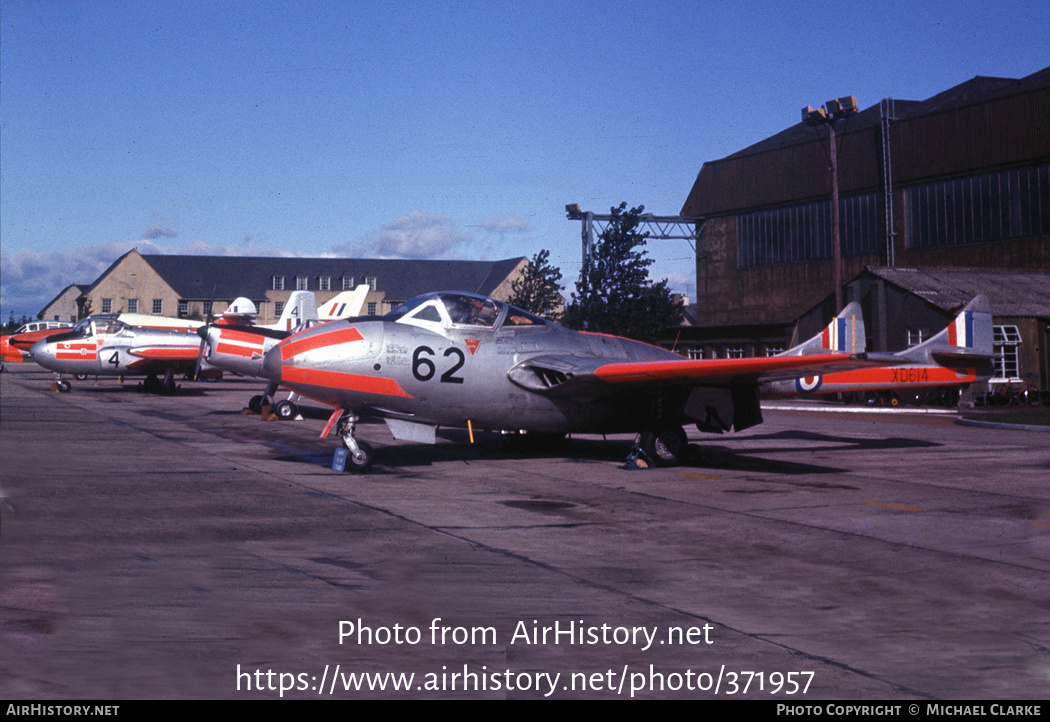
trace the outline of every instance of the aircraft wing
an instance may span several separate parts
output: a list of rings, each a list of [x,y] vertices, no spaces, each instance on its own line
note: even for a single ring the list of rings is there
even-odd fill
[[[803,354],[805,355],[723,359],[706,359],[614,363],[601,365],[593,372],[597,378],[612,384],[640,383],[726,386],[736,383],[754,384],[802,377],[880,365],[880,361],[870,361],[864,355],[826,354]]]
[[[552,395],[585,395],[604,384],[646,387],[669,386],[711,386],[724,387],[743,384],[752,385],[770,381],[786,380],[886,364],[886,360],[870,361],[865,354],[816,353],[803,355],[728,359],[664,360],[606,363],[604,359],[568,356],[540,356],[523,361],[509,371],[511,381],[531,390]]]

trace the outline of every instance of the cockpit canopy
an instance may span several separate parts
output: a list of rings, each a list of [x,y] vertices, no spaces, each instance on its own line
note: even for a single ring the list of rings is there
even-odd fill
[[[495,330],[505,327],[512,328],[545,326],[548,322],[539,317],[505,303],[480,295],[464,292],[446,292],[425,293],[401,304],[383,318],[389,320],[418,325],[435,324],[444,327],[486,329]]]
[[[101,335],[114,335],[128,329],[128,325],[120,321],[115,316],[97,315],[93,315],[82,320],[71,329],[70,333],[82,336]]]

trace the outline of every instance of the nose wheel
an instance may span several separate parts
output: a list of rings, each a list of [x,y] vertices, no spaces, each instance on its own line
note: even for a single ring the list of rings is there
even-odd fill
[[[343,444],[348,450],[345,469],[351,472],[360,473],[365,471],[371,467],[374,457],[373,447],[365,442],[357,440],[354,436],[359,418],[350,411],[345,411],[338,423],[337,432],[341,438]]]

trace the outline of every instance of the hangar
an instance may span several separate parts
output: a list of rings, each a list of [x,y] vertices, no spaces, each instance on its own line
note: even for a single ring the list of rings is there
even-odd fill
[[[907,331],[904,312],[923,306],[928,314],[937,315],[922,294],[932,291],[923,284],[938,276],[943,284],[951,271],[974,269],[968,280],[988,283],[972,287],[992,297],[998,324],[1022,349],[1016,370],[999,363],[1008,378],[1025,378],[1047,388],[1047,311],[1026,307],[1028,300],[1016,289],[1048,288],[1030,284],[1028,275],[1050,272],[1050,67],[1020,79],[977,77],[920,102],[888,98],[836,123],[841,252],[846,301],[863,300],[870,348],[881,351],[901,351],[920,337]],[[700,217],[696,263],[697,315],[702,325],[677,330],[679,349],[693,356],[765,355],[787,348],[793,336],[821,326],[834,314],[834,269],[831,226],[831,182],[828,128],[801,122],[728,157],[704,163],[681,211],[681,216]],[[913,295],[913,305],[881,305],[864,296],[880,286]],[[951,304],[942,297],[941,312],[949,318]],[[917,287],[904,280],[923,278]]]

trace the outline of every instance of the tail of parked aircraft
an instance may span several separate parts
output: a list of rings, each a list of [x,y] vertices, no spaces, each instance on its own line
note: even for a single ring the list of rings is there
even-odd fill
[[[778,355],[779,356],[788,356],[818,353],[836,353],[857,354],[865,352],[866,337],[861,307],[857,302],[851,302],[818,334],[804,342]]]
[[[937,364],[950,368],[963,367],[973,367],[975,363],[990,362],[994,355],[992,318],[990,302],[982,293],[969,302],[946,328],[923,343],[895,354],[902,360],[910,363]]]
[[[366,284],[360,284],[352,291],[344,291],[323,305],[319,310],[319,317],[321,321],[326,321],[359,316],[363,315],[366,299],[370,286]]]
[[[292,331],[310,322],[319,319],[315,295],[309,291],[296,291],[291,294],[282,314],[275,328],[284,331]]]

